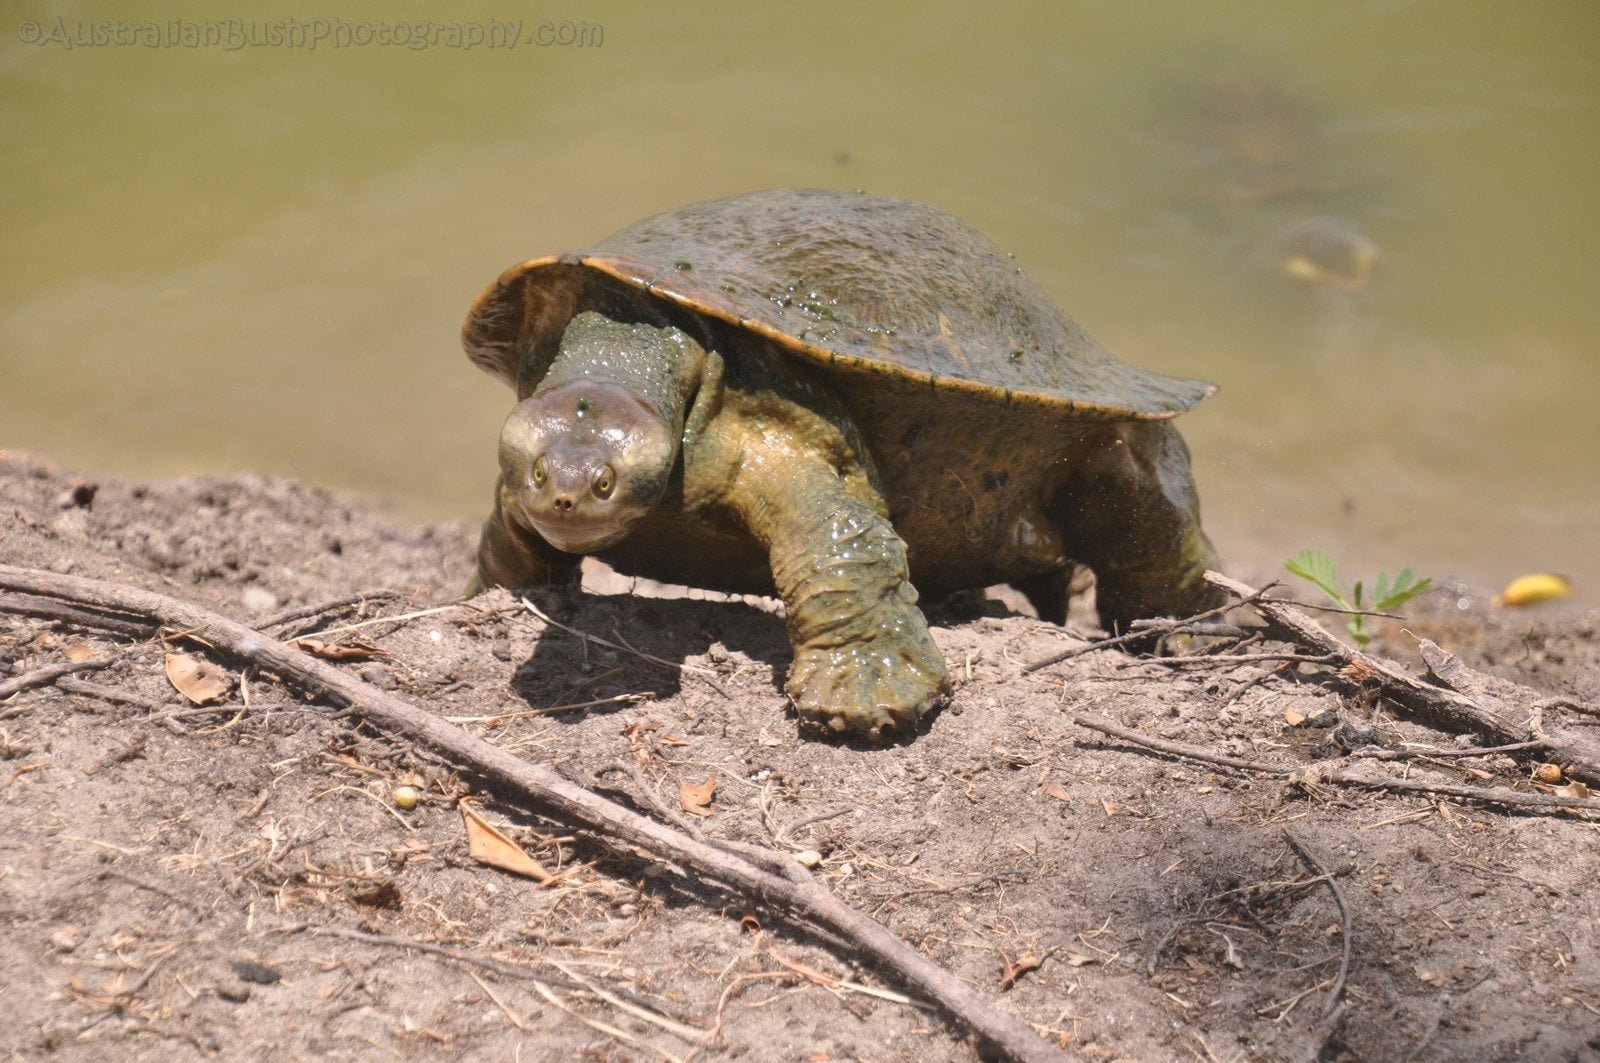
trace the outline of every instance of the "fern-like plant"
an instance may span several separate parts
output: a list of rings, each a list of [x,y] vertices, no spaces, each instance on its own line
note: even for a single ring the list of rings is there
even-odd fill
[[[1372,639],[1365,626],[1365,619],[1374,612],[1386,612],[1399,606],[1432,586],[1432,578],[1415,579],[1409,568],[1402,569],[1391,585],[1386,571],[1379,572],[1370,603],[1364,605],[1364,584],[1358,580],[1348,591],[1341,579],[1337,562],[1324,551],[1307,549],[1285,563],[1286,569],[1316,586],[1332,604],[1351,613],[1347,627],[1359,649],[1365,649]]]

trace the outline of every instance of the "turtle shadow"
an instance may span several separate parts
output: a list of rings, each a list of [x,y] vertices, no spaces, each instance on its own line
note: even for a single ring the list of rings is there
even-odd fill
[[[719,664],[715,658],[737,654],[770,667],[774,688],[780,692],[792,655],[783,618],[743,601],[649,597],[627,594],[598,594],[566,588],[531,588],[518,593],[552,620],[541,634],[532,654],[517,667],[510,682],[513,692],[531,708],[548,711],[553,720],[576,725],[592,713],[613,713],[643,698],[666,700],[677,696],[687,685],[700,684],[717,697],[731,697],[723,687],[735,666]]]
[[[782,616],[737,598],[664,598],[625,593],[597,593],[572,587],[536,587],[517,592],[551,619],[531,654],[514,671],[510,687],[524,703],[565,725],[577,725],[593,714],[611,715],[643,699],[666,701],[683,692],[686,678],[723,702],[735,699],[724,686],[734,667],[714,660],[726,652],[768,666],[771,691],[786,702],[786,717],[802,739],[865,753],[907,746],[921,739],[950,708],[948,702],[929,711],[912,727],[896,728],[875,739],[862,734],[834,732],[800,719],[787,701],[783,686],[794,657]],[[999,601],[984,598],[982,590],[945,595],[923,604],[930,623],[944,625],[967,623],[982,617],[1022,615]]]

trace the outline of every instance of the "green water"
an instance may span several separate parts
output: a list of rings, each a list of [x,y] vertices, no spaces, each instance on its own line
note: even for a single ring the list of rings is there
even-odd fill
[[[1590,604],[1600,599],[1600,71],[1600,6],[1588,0],[1507,4],[1254,2],[754,5],[719,2],[688,6],[630,2],[427,14],[436,21],[582,22],[587,46],[203,48],[24,43],[29,19],[49,33],[59,12],[7,5],[0,27],[0,446],[38,449],[78,469],[143,475],[258,470],[355,490],[421,516],[477,517],[493,477],[495,431],[510,397],[461,356],[455,334],[470,299],[507,264],[597,238],[649,212],[734,191],[782,185],[860,188],[930,201],[962,215],[1005,247],[1107,346],[1128,361],[1219,381],[1223,391],[1181,422],[1195,454],[1208,525],[1225,556],[1264,564],[1316,544],[1363,568],[1410,566],[1492,585],[1529,569],[1567,572]],[[1320,215],[1381,251],[1360,293],[1287,277],[1273,248],[1285,228]],[[243,1],[229,8],[243,18],[379,20],[394,10],[377,4],[316,12]],[[69,38],[115,9],[73,4],[62,17]],[[204,22],[208,7],[174,0],[140,16]]]

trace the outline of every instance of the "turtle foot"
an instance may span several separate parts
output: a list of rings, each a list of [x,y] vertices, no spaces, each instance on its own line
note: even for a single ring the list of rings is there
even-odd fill
[[[837,734],[863,734],[875,740],[883,737],[883,731],[914,726],[919,719],[943,702],[950,689],[942,656],[925,631],[917,635],[906,633],[897,638],[883,637],[797,652],[786,687],[802,721]]]

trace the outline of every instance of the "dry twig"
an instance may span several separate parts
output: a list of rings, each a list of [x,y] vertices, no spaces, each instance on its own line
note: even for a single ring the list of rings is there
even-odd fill
[[[1562,766],[1567,776],[1600,786],[1600,741],[1541,725],[1539,708],[1525,709],[1491,697],[1473,696],[1456,689],[1433,685],[1387,659],[1350,648],[1295,606],[1263,597],[1261,592],[1215,572],[1206,572],[1206,580],[1252,606],[1289,641],[1334,657],[1350,671],[1374,678],[1398,702],[1427,719],[1452,730],[1477,732],[1497,744],[1512,744],[1538,739],[1546,741],[1548,758]],[[1452,657],[1428,640],[1419,640],[1423,654],[1440,662],[1434,669],[1447,672],[1440,677],[1450,683]]]
[[[0,684],[0,701],[27,690],[51,684],[61,677],[76,673],[101,669],[113,664],[116,658],[103,655],[81,661],[68,661],[45,666],[23,674]],[[0,713],[0,719],[11,713],[8,709],[6,713]]]
[[[1292,783],[1308,788],[1324,784],[1400,792],[1430,794],[1522,809],[1567,810],[1600,814],[1600,803],[1592,799],[1521,793],[1503,789],[1425,782],[1363,774],[1324,764],[1295,767],[1222,755],[1198,747],[1149,736],[1091,716],[1079,715],[1073,718],[1079,725],[1160,753],[1237,770],[1253,771],[1285,778]]]
[[[34,601],[113,610],[191,633],[217,649],[366,720],[368,724],[412,740],[470,769],[491,787],[554,818],[588,828],[620,848],[634,847],[737,891],[753,895],[802,924],[814,924],[845,938],[1005,1055],[1018,1060],[1060,1061],[1067,1058],[1015,1017],[998,1009],[969,985],[937,965],[874,920],[847,905],[777,852],[761,865],[695,839],[577,786],[545,767],[529,763],[339,669],[215,613],[165,595],[101,581],[0,565],[0,589]]]
[[[1334,876],[1325,869],[1311,854],[1307,848],[1286,828],[1280,828],[1287,843],[1310,872],[1320,880],[1327,884],[1333,896],[1341,918],[1341,954],[1340,963],[1321,1018],[1321,1023],[1327,1023],[1339,1007],[1348,973],[1352,951],[1353,921],[1344,896]]]
[[[301,621],[314,619],[318,620],[353,607],[359,608],[365,604],[391,600],[400,597],[400,592],[386,588],[372,591],[349,595],[322,602],[288,608],[253,622],[259,630],[268,630]]]
[[[1249,604],[1258,596],[1263,595],[1277,584],[1271,584],[1253,593],[1249,601],[1229,603],[1182,619],[1154,619],[1141,624],[1125,634],[1095,641],[1068,649],[1024,665],[1021,671],[1030,673],[1077,656],[1094,651],[1190,630],[1198,625],[1203,630],[1205,621],[1221,615],[1242,604]]]
[[[645,653],[630,646],[620,644],[579,630],[554,619],[526,599],[519,599],[521,606],[529,613],[544,623],[593,644],[631,654],[643,660],[675,671],[692,672],[708,676],[717,675],[712,670],[679,662],[674,662]]]

